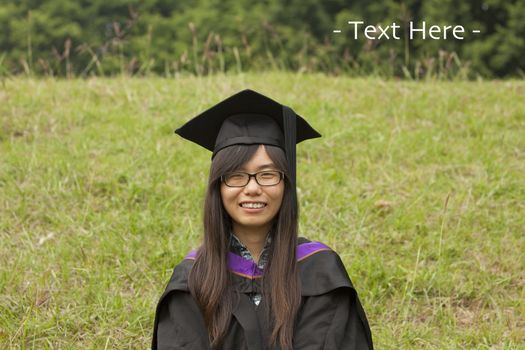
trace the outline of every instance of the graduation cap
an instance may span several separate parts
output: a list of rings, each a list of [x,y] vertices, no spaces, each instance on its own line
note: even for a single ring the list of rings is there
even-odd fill
[[[295,197],[296,169],[296,143],[309,139],[322,136],[315,130],[300,116],[295,113],[292,109],[277,102],[255,91],[247,89],[235,94],[208,109],[192,119],[175,131],[178,135],[199,145],[213,152],[212,158],[222,149],[231,145],[244,144],[261,144],[277,146],[284,150],[287,158],[290,173],[289,176]]]

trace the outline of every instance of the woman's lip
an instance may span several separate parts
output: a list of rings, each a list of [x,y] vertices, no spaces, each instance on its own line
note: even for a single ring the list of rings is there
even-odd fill
[[[245,209],[251,209],[253,208],[243,207],[243,204],[245,203],[261,203],[263,204],[262,208],[268,207],[267,206],[268,204],[266,202],[240,202],[238,206]],[[260,208],[255,208],[258,209]]]
[[[240,206],[240,208],[244,211],[248,213],[257,213],[263,211],[266,207],[267,206],[260,208],[248,208]]]

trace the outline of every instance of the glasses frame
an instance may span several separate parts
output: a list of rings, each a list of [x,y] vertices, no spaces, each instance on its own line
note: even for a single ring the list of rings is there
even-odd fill
[[[269,187],[278,185],[284,178],[286,174],[282,171],[276,170],[264,170],[254,173],[250,173],[238,171],[229,173],[226,174],[221,176],[221,181],[228,187],[236,188],[240,188],[244,187],[248,185],[252,177],[253,177],[258,185],[264,187]],[[266,173],[268,172],[276,172],[280,174],[279,180],[277,183],[270,185],[265,185],[261,184],[257,178],[257,175],[262,173]],[[231,174],[243,174],[248,175],[248,180],[245,185],[239,186],[232,186],[227,184],[225,178],[226,176]]]

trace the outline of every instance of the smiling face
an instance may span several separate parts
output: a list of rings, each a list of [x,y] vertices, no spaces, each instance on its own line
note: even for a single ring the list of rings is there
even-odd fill
[[[223,206],[232,219],[233,229],[234,233],[239,234],[266,234],[272,225],[272,221],[280,209],[284,192],[284,181],[280,181],[277,185],[269,186],[261,186],[256,182],[254,177],[251,177],[249,183],[243,187],[228,187],[223,181],[220,188]],[[235,170],[252,174],[264,170],[278,170],[267,153],[263,145],[261,145],[251,159],[240,168]]]

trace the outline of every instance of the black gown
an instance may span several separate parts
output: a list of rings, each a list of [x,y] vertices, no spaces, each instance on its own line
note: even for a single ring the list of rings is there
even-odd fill
[[[370,328],[357,294],[337,253],[321,243],[299,238],[297,256],[301,285],[302,302],[294,332],[293,349],[322,349],[326,350],[339,349],[373,349]],[[154,326],[152,350],[183,349],[202,350],[210,348],[206,329],[201,312],[188,290],[187,277],[193,264],[195,252],[188,255],[175,269],[168,285],[157,306]],[[265,297],[257,307],[248,296],[254,293],[261,293],[260,277],[262,273],[255,263],[230,252],[228,261],[235,288],[239,293],[239,301],[234,307],[229,330],[224,341],[223,349],[276,350],[278,346],[268,347],[268,340],[271,329],[264,311],[267,306]]]

